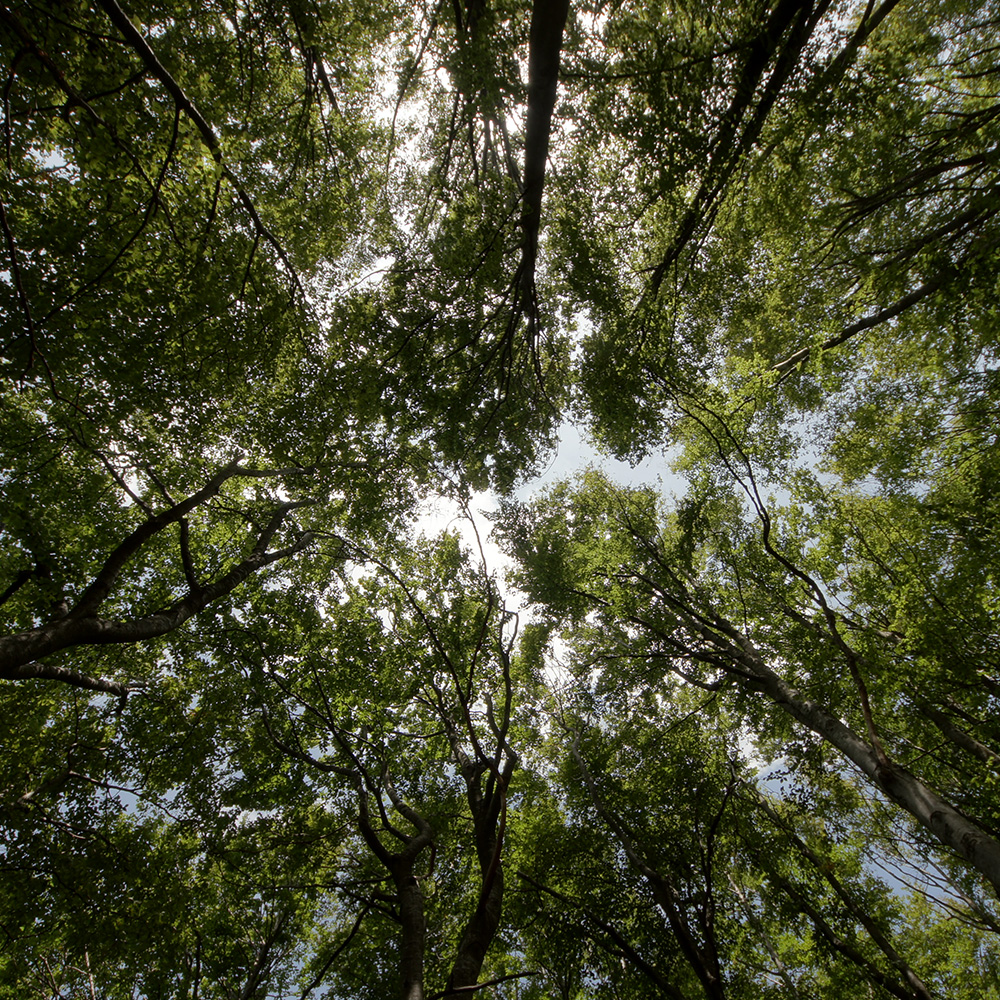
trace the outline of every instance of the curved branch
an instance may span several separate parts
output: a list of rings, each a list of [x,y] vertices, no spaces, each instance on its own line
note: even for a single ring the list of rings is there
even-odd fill
[[[124,36],[127,43],[140,58],[149,71],[164,87],[174,100],[178,108],[192,121],[216,163],[233,186],[241,203],[252,221],[255,231],[272,246],[288,273],[298,294],[305,295],[296,271],[280,242],[262,221],[253,202],[242,183],[225,160],[219,139],[212,128],[178,83],[160,61],[146,39],[115,0],[98,0],[98,4]]]
[[[203,490],[162,514],[149,519],[112,553],[94,581],[69,613],[36,628],[0,638],[0,677],[17,678],[23,665],[63,649],[81,645],[130,644],[154,638],[172,632],[213,602],[230,593],[246,579],[268,565],[296,554],[306,548],[313,540],[313,532],[304,532],[290,546],[267,552],[267,546],[289,512],[312,501],[281,504],[260,533],[249,555],[212,583],[200,588],[192,587],[184,597],[155,613],[125,621],[114,621],[97,617],[94,612],[107,596],[125,563],[150,538],[216,492],[224,481],[234,475],[261,474],[252,470],[241,470],[234,463],[218,473]]]
[[[111,694],[124,699],[130,691],[128,685],[101,677],[94,677],[60,666],[39,663],[33,661],[19,666],[2,675],[7,679],[15,680],[30,679],[45,679],[56,680],[78,688],[103,693]]]

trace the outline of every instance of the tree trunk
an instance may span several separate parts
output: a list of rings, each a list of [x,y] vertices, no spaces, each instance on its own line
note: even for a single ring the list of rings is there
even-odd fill
[[[1000,895],[1000,844],[983,830],[905,768],[895,763],[880,761],[871,746],[825,708],[803,697],[765,664],[756,651],[741,658],[754,677],[752,683],[783,710],[843,753],[893,801],[934,834],[941,843],[950,848],[982,874]]]
[[[485,896],[480,899],[475,912],[466,926],[448,984],[448,989],[472,986],[477,983],[488,950],[500,926],[504,886],[503,868],[498,864],[492,878],[492,882]]]
[[[403,1000],[423,1000],[424,995],[423,980],[423,967],[426,933],[426,928],[422,892],[413,872],[413,861],[396,859],[391,872],[397,893],[401,926],[400,967],[402,986],[401,995]]]
[[[521,287],[522,307],[527,307],[533,287],[539,235],[541,206],[549,144],[552,114],[555,106],[563,35],[569,8],[569,0],[534,0],[530,27],[528,77],[528,96],[525,135],[525,151],[522,198],[523,204],[521,223],[524,238],[521,267]]]

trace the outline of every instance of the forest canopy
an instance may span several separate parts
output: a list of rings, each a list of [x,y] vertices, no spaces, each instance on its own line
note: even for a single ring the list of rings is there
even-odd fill
[[[430,5],[356,0],[24,0],[1,5],[0,304],[0,998],[496,998],[1000,1000],[1000,8],[991,0],[680,0],[676,3],[458,0]],[[595,467],[542,490],[531,485],[572,425],[608,457],[653,463],[683,486],[623,485]],[[455,512],[445,531],[427,530],[431,504]]]

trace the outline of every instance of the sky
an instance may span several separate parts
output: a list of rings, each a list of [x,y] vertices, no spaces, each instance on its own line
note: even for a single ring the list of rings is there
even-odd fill
[[[517,498],[525,502],[547,487],[569,478],[591,466],[602,470],[618,483],[628,486],[658,485],[664,495],[683,494],[685,485],[682,478],[671,472],[669,459],[662,454],[651,456],[633,468],[628,464],[600,454],[580,428],[567,422],[560,427],[558,449],[541,475],[527,482],[516,491]],[[458,532],[466,545],[475,552],[481,542],[488,570],[497,572],[502,578],[502,571],[512,565],[490,538],[490,523],[487,516],[498,508],[496,497],[489,493],[474,494],[470,508],[475,520],[475,528],[464,518],[456,505],[443,499],[435,499],[418,520],[416,529],[432,537],[446,529]],[[518,597],[511,593],[505,593],[510,609],[517,610]]]
[[[591,465],[600,468],[618,483],[630,486],[655,484],[659,480],[665,493],[682,493],[684,488],[683,480],[670,471],[668,459],[662,455],[652,456],[633,468],[628,464],[600,454],[587,440],[580,428],[569,423],[564,423],[559,431],[560,443],[557,452],[542,475],[526,484],[517,493],[519,498],[526,499],[555,482],[570,477]]]

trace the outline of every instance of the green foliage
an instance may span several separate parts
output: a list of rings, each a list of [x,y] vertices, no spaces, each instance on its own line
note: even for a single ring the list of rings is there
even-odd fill
[[[997,997],[1000,864],[998,311],[997,11],[994,1],[582,3],[556,29],[552,7],[512,0],[423,6],[342,0],[20,2],[0,10],[0,549],[0,997],[448,997],[476,989],[504,998]],[[593,468],[522,502],[511,495],[544,465],[568,416],[620,458],[669,453],[689,487],[679,499],[616,484]],[[423,502],[442,495],[466,514],[482,489],[501,495],[492,530],[514,560],[509,582],[532,606],[515,614],[496,575],[453,534],[418,535]],[[544,79],[559,52],[556,105]]]

